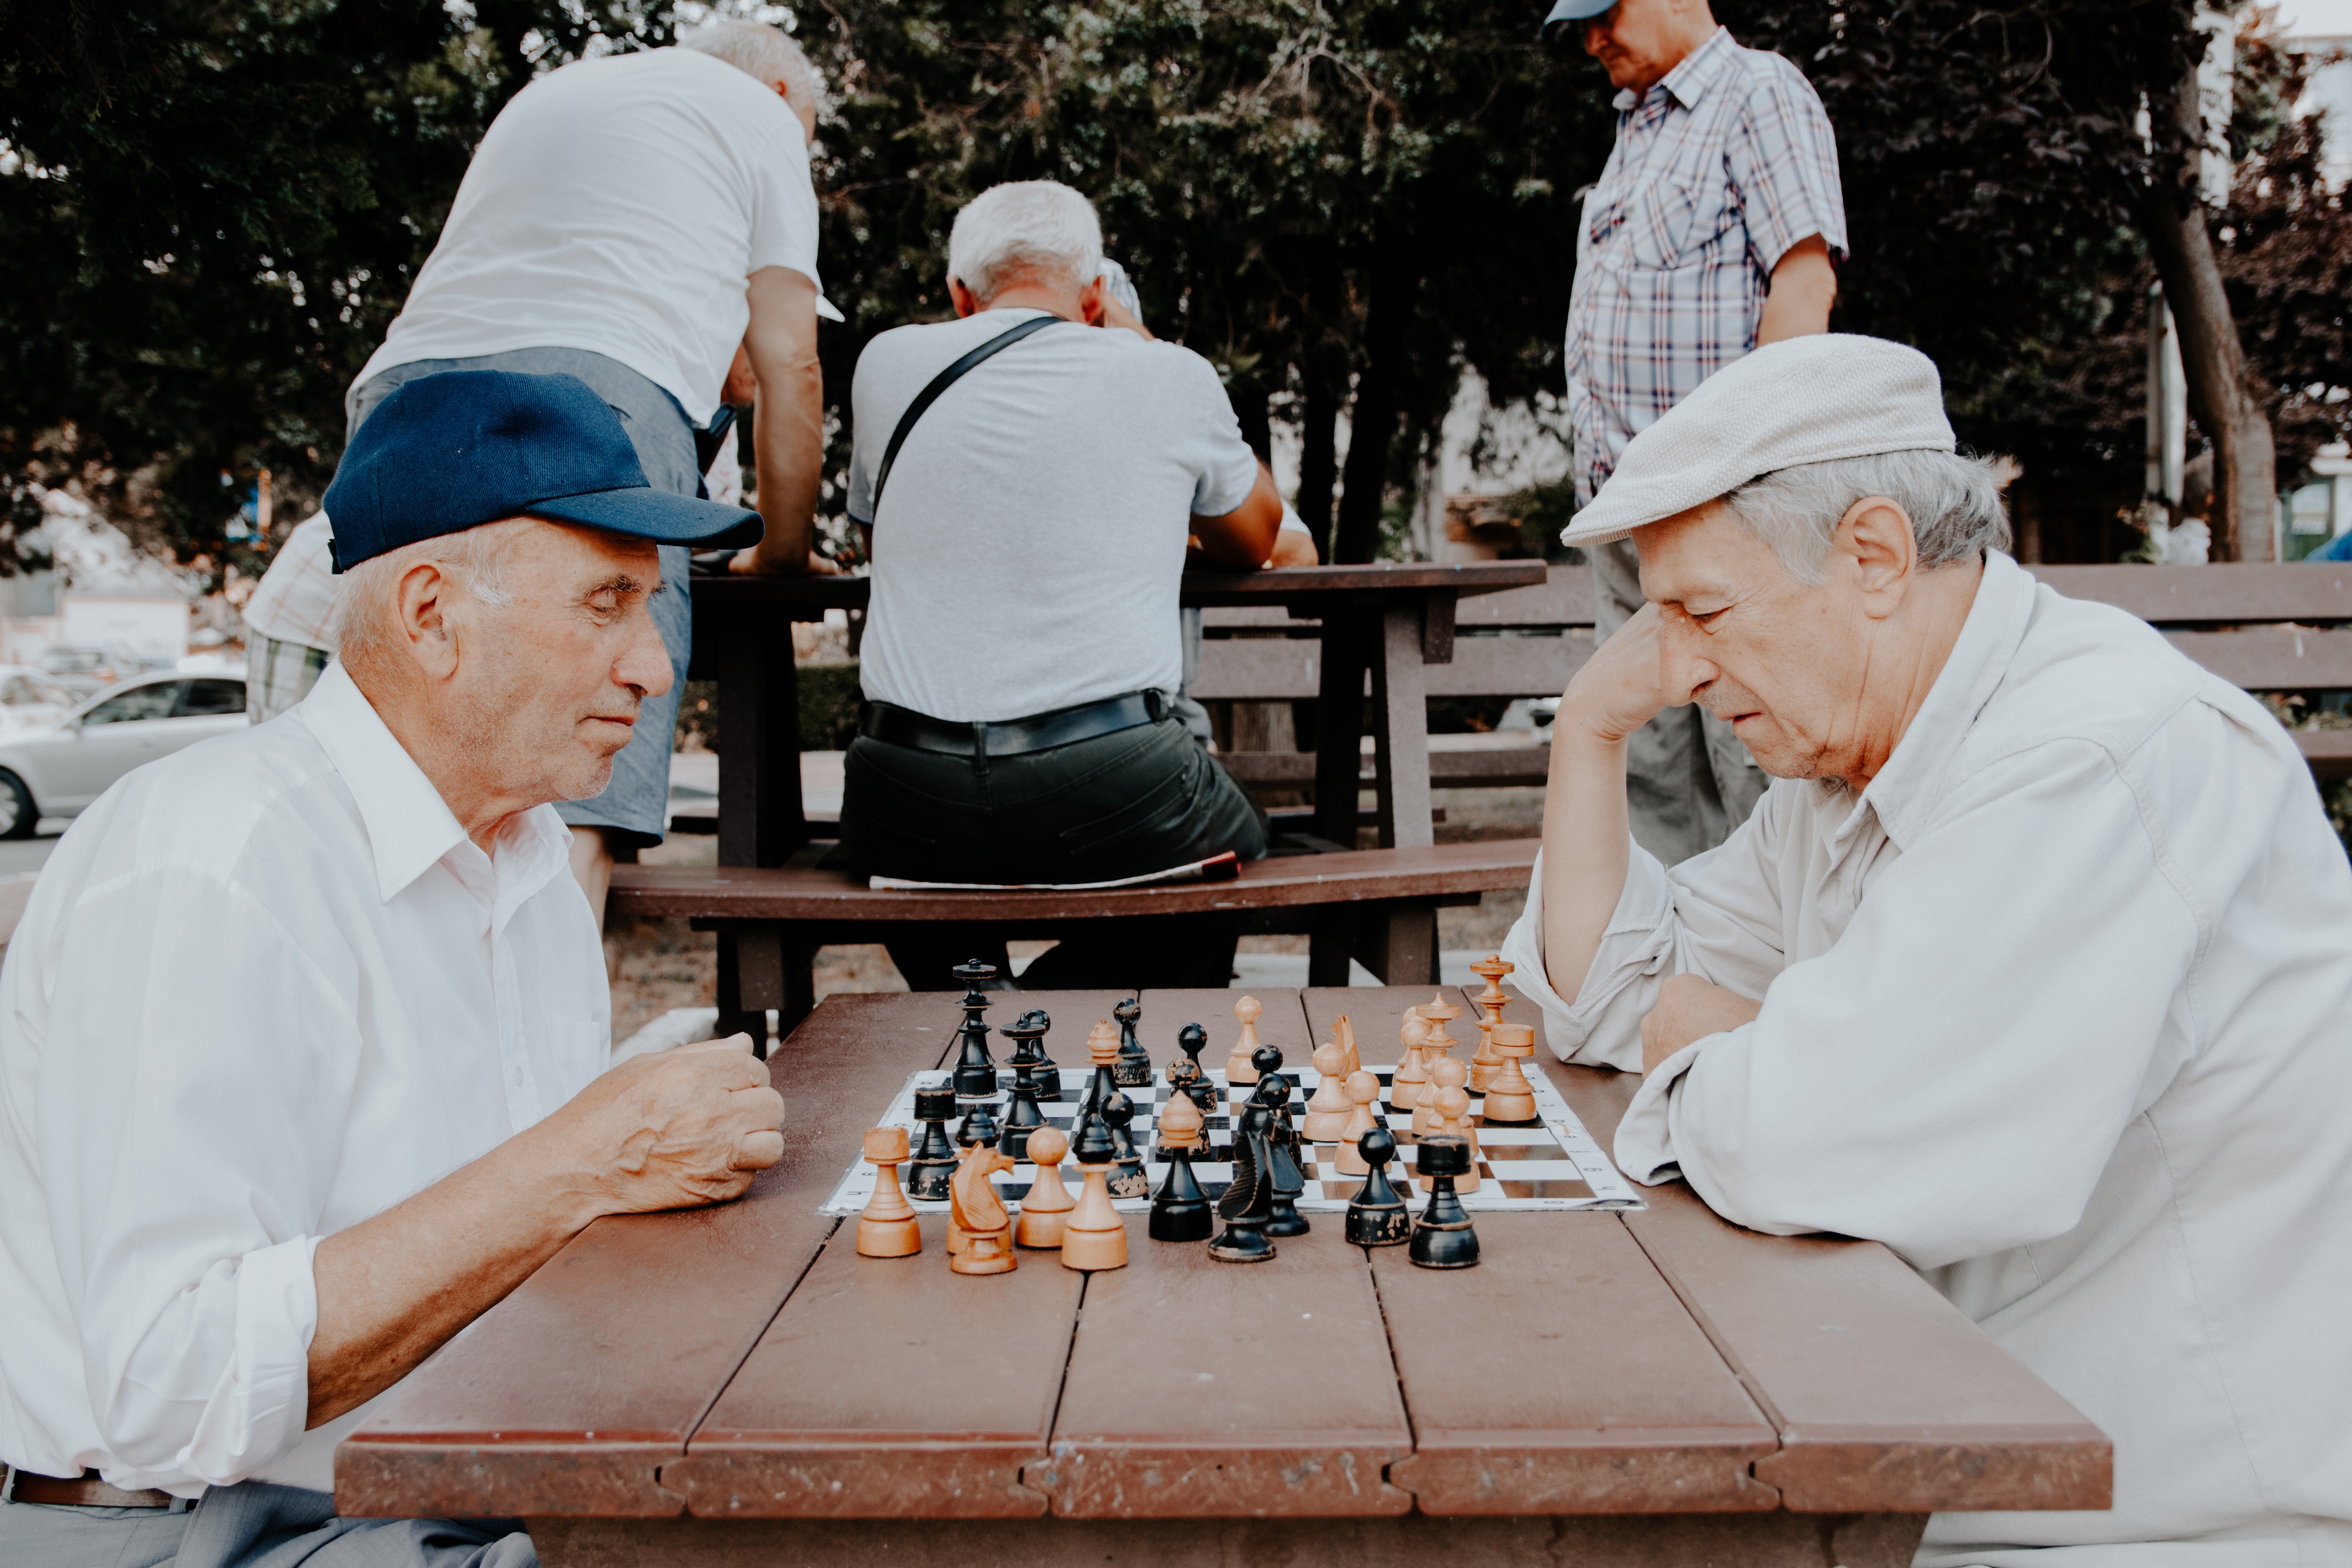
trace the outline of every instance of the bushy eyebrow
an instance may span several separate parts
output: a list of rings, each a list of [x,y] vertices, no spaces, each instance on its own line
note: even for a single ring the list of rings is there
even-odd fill
[[[649,595],[661,591],[663,585],[657,575],[649,590],[640,578],[626,573],[619,573],[595,583],[583,591],[580,601],[584,603],[608,592],[625,594],[643,592]]]

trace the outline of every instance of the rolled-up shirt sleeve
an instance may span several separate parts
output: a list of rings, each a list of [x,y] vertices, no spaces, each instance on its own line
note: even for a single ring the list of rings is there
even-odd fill
[[[194,1475],[213,1485],[233,1484],[291,1449],[307,1426],[308,1352],[319,1316],[311,1266],[322,1205],[339,1162],[368,1154],[317,1136],[317,1128],[341,1126],[362,1052],[350,1006],[303,942],[246,889],[176,868],[83,889],[58,919],[38,1091],[45,1206],[82,1354],[81,1376],[110,1458],[108,1479],[132,1489]]]
[[[1923,1269],[2063,1235],[2077,1225],[2125,1126],[2159,1093],[2179,1064],[2162,1061],[2161,1040],[2194,1038],[2194,1020],[2164,1027],[2200,941],[2197,919],[2158,859],[2134,792],[2103,748],[2063,741],[1990,765],[1951,790],[1933,822],[1874,876],[1851,922],[1827,952],[1790,965],[1771,983],[1753,1023],[1691,1043],[1644,1082],[1619,1129],[1616,1154],[1629,1173],[1653,1180],[1675,1166],[1717,1214],[1774,1235],[1827,1231],[1882,1240]]]
[[[1774,56],[1768,68],[1758,71],[1745,109],[1726,142],[1725,157],[1731,182],[1738,192],[1750,246],[1758,265],[1768,277],[1791,247],[1807,237],[1819,234],[1835,259],[1847,255],[1848,241],[1834,133],[1817,93],[1800,73]]]

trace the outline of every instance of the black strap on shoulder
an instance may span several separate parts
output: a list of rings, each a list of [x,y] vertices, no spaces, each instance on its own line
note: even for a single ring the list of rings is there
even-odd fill
[[[1065,318],[1046,313],[1023,321],[960,357],[933,378],[915,398],[898,423],[876,474],[869,507],[874,521],[878,522],[880,500],[898,452],[913,426],[932,404],[958,379],[996,353],[1044,328],[1063,321]]]

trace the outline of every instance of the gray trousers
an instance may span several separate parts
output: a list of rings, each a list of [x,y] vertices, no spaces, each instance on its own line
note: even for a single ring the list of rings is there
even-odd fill
[[[420,361],[389,368],[346,395],[348,427],[353,432],[377,404],[404,382],[447,371],[491,369],[539,374],[565,373],[579,378],[612,406],[627,431],[652,487],[694,497],[699,486],[692,423],[673,396],[626,365],[592,351],[539,347],[470,358]],[[659,844],[666,833],[669,773],[677,710],[686,679],[691,641],[690,552],[684,547],[664,546],[659,549],[664,589],[649,604],[672,666],[673,682],[667,694],[644,702],[632,740],[616,757],[605,791],[586,800],[558,803],[558,813],[567,824],[620,830],[628,847]]]
[[[1633,838],[1668,867],[1717,847],[1751,814],[1770,783],[1730,726],[1696,705],[1665,709],[1630,739],[1628,748],[1628,803]],[[1646,603],[1640,585],[1638,552],[1630,539],[1590,548],[1597,584],[1597,635],[1604,640]]]
[[[538,1568],[539,1555],[519,1521],[359,1520],[336,1518],[331,1493],[251,1481],[206,1491],[190,1511],[68,1508],[17,1503],[0,1505],[0,1563],[11,1568]]]

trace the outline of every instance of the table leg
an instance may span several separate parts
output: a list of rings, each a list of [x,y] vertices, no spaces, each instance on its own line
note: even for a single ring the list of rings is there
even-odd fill
[[[1150,1563],[1163,1568],[1221,1568],[1233,1563],[1281,1563],[1292,1568],[1428,1568],[1436,1563],[1478,1564],[1480,1568],[1654,1568],[1662,1563],[1738,1563],[1742,1568],[1906,1568],[1927,1523],[1925,1515],[1803,1515],[1779,1513],[1343,1519],[1113,1520],[779,1520],[775,1521],[531,1519],[529,1527],[545,1568],[902,1568],[908,1563],[955,1563],[969,1568],[1036,1568],[1040,1564],[1091,1562]]]
[[[1360,772],[1364,676],[1369,655],[1368,637],[1377,621],[1363,612],[1335,607],[1322,619],[1318,713],[1315,835],[1349,849],[1357,844],[1357,817]]]
[[[1375,758],[1379,842],[1381,847],[1424,847],[1433,844],[1425,694],[1423,606],[1408,602],[1390,605],[1381,611],[1380,656],[1373,667]]]
[[[1437,917],[1435,908],[1422,906],[1392,906],[1371,916],[1363,931],[1356,955],[1385,985],[1435,985],[1439,979],[1439,952],[1437,944]],[[1310,979],[1311,985],[1328,983]]]
[[[803,812],[798,757],[797,678],[789,621],[744,610],[730,610],[717,629],[720,785],[718,858],[721,866],[781,866],[810,836]]]
[[[778,1037],[782,1037],[814,1009],[813,968],[817,945],[786,926],[772,923],[725,925],[718,929],[717,1022],[714,1032],[719,1038],[740,1031],[752,1037],[756,1055],[766,1058],[766,1013],[778,1012]]]

